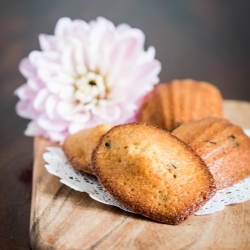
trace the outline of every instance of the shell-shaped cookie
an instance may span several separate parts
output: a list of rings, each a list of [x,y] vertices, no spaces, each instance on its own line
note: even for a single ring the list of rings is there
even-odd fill
[[[107,124],[102,124],[95,127],[87,129],[82,130],[74,134],[67,137],[62,146],[62,148],[68,160],[72,166],[73,167],[78,170],[84,172],[94,175],[94,174],[91,163],[91,156],[92,152],[97,145],[101,136],[114,126],[113,125]]]
[[[142,122],[157,126],[168,131],[172,131],[183,123],[203,118],[209,116],[218,117],[222,117],[223,110],[221,93],[216,87],[211,84],[204,82],[199,82],[189,79],[185,80],[175,80],[168,84],[159,84],[146,96],[142,105],[139,111],[138,120]]]
[[[196,151],[196,152],[204,161],[209,168],[215,180],[216,186],[219,189],[228,187],[250,176],[250,140],[248,136],[244,134],[243,130],[239,127],[234,125],[226,119],[209,117],[199,120],[183,124],[171,133],[180,139],[185,142]]]
[[[155,127],[144,124],[133,123],[117,126],[113,128],[102,137],[97,147],[94,151],[92,157],[93,168],[100,183],[115,199],[134,212],[164,223],[171,224],[179,224],[189,216],[193,214],[213,196],[215,192],[215,186],[213,178],[207,167],[201,159],[190,147],[168,132]]]

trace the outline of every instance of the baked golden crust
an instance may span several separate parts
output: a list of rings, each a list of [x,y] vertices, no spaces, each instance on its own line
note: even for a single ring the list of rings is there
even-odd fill
[[[222,189],[230,186],[250,176],[250,139],[246,136],[241,128],[234,125],[225,119],[208,117],[200,120],[187,123],[182,125],[171,133],[185,142],[197,152],[197,153],[204,161],[209,168],[214,177],[217,189]]]
[[[91,163],[91,156],[92,152],[97,145],[101,136],[114,126],[113,125],[107,124],[102,124],[92,128],[82,130],[77,133],[74,134],[67,137],[62,146],[62,148],[68,160],[73,167],[78,170],[84,172],[94,175],[94,174]]]
[[[199,82],[189,79],[184,80],[175,80],[168,84],[158,84],[145,98],[139,112],[138,118],[140,122],[142,122],[157,126],[168,131],[172,131],[183,123],[203,118],[209,116],[222,117],[223,110],[221,94],[217,88],[211,84],[204,82]]]
[[[213,178],[207,167],[198,155],[188,146],[177,138],[167,132],[152,126],[144,124],[135,123],[116,126],[103,135],[92,155],[92,162],[94,171],[100,183],[116,200],[120,202],[129,209],[152,219],[169,224],[179,224],[189,216],[193,214],[215,194],[215,186]]]

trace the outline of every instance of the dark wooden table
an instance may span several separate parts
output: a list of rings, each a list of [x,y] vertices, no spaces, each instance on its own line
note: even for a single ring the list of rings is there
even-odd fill
[[[20,60],[33,50],[40,50],[37,37],[39,33],[52,34],[56,22],[60,17],[68,16],[73,19],[78,18],[88,21],[102,15],[117,24],[125,22],[144,31],[146,35],[146,47],[153,45],[156,49],[158,58],[162,63],[161,82],[167,82],[175,78],[189,78],[208,81],[219,87],[225,99],[230,99],[250,101],[250,2],[241,0],[236,1],[230,0],[225,1],[211,0],[170,1],[158,0],[153,1],[147,0],[119,0],[113,1],[109,0],[73,1],[63,0],[57,1],[45,0],[41,1],[25,0],[1,0],[0,17],[0,128],[0,192],[1,196],[0,205],[0,249],[29,249],[29,222],[31,198],[31,186],[33,155],[33,138],[24,137],[23,133],[28,121],[18,117],[15,112],[15,106],[17,99],[12,92],[25,81],[18,71],[18,65]]]

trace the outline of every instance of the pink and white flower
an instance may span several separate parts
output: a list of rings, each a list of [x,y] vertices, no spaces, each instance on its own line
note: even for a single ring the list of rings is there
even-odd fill
[[[68,18],[60,18],[56,26],[54,35],[47,35],[43,34],[39,36],[41,51],[32,51],[27,58],[23,59],[20,64],[20,71],[27,80],[25,84],[19,87],[14,93],[20,98],[16,108],[20,116],[31,119],[24,134],[31,136],[41,135],[55,141],[62,141],[69,135],[82,129],[104,123],[120,124],[125,123],[134,117],[141,100],[159,81],[158,77],[161,67],[160,62],[155,59],[155,49],[150,46],[146,52],[144,46],[145,36],[141,30],[133,28],[126,24],[121,24],[115,27],[113,23],[99,16],[95,21],[86,22],[82,20],[72,20]]]

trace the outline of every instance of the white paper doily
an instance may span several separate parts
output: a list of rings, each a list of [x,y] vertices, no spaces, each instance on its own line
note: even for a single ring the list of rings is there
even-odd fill
[[[59,177],[61,182],[75,190],[82,192],[86,192],[95,200],[102,203],[115,206],[120,208],[126,211],[131,212],[121,204],[111,197],[99,183],[96,177],[88,174],[82,173],[74,169],[68,162],[66,157],[64,153],[60,147],[47,147],[48,151],[44,153],[43,157],[47,163],[45,166],[48,172],[54,175]],[[223,210],[227,205],[233,204],[240,203],[250,200],[250,177],[228,188],[217,191],[216,195],[201,208],[195,215],[200,215],[211,214],[215,212]],[[244,129],[244,132],[250,137],[250,129]]]
[[[103,187],[99,183],[96,177],[92,175],[80,172],[74,169],[69,163],[63,151],[60,147],[47,147],[48,152],[45,152],[43,155],[44,160],[48,163],[45,167],[49,173],[59,177],[61,182],[66,185],[75,190],[88,193],[90,197],[99,202],[106,204],[115,206],[127,211],[132,212],[126,208],[107,193]]]

